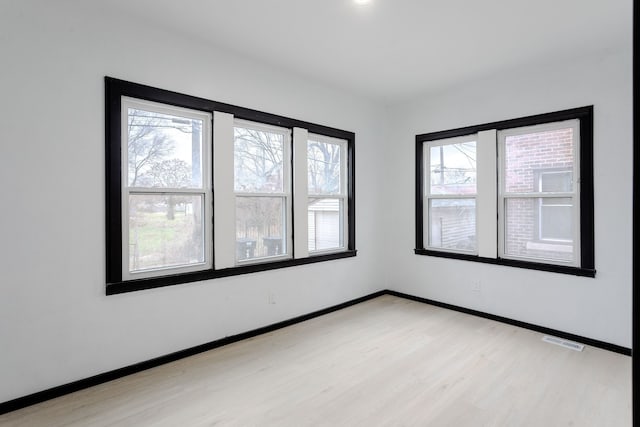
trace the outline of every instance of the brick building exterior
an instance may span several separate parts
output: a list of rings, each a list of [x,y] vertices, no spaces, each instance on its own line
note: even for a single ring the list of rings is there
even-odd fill
[[[505,162],[504,194],[514,193],[569,192],[573,191],[573,169],[574,163],[573,128],[563,129],[506,137],[504,150]],[[509,255],[531,257],[550,258],[570,261],[573,257],[573,247],[571,227],[573,226],[573,204],[570,198],[516,198],[506,198],[504,209],[506,219],[505,240],[505,253]]]

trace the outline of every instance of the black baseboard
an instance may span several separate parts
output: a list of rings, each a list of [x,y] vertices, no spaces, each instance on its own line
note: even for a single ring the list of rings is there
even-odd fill
[[[246,339],[270,332],[346,308],[377,297],[384,295],[387,291],[380,291],[333,306],[287,320],[239,334],[230,336],[152,359],[76,381],[8,401],[0,403],[0,414],[7,413],[94,386],[165,364]]]
[[[624,347],[544,327],[478,311],[390,290],[380,291],[333,306],[287,320],[239,334],[227,337],[149,360],[55,387],[8,401],[0,403],[0,414],[6,413],[62,396],[152,368],[220,347],[270,332],[346,308],[383,295],[390,295],[436,306],[505,323],[543,333],[567,339],[629,356],[631,355],[631,349]]]
[[[632,352],[630,348],[625,347],[581,336],[537,325],[516,320],[483,312],[454,305],[411,295],[389,290],[385,292],[390,295],[444,308],[504,323],[523,328],[573,341],[625,355],[630,357]]]

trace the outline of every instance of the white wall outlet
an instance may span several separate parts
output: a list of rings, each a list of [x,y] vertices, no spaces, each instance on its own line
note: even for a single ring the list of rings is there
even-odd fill
[[[474,292],[481,292],[481,284],[479,280],[477,280],[472,282],[471,289]]]
[[[272,291],[268,292],[268,303],[271,304],[276,304],[276,300],[275,295]]]

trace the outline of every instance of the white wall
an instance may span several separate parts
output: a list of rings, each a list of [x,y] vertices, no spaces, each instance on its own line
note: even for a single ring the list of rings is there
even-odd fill
[[[382,109],[362,99],[244,59],[224,51],[109,14],[108,9],[98,11],[96,2],[39,1],[3,2],[0,17],[0,181],[2,185],[0,220],[0,402],[321,309],[385,288],[378,239],[381,220],[377,190],[381,186],[377,154],[382,144]],[[105,297],[104,81],[106,75],[356,132],[357,162],[357,257],[348,259]],[[268,292],[274,292],[276,305],[268,305]]]
[[[631,347],[632,143],[632,70],[630,46],[624,46],[618,51],[604,52],[596,56],[514,70],[390,107],[390,132],[386,156],[393,179],[386,181],[387,206],[394,207],[387,213],[388,233],[389,287],[398,291],[556,329],[624,346]],[[455,260],[413,255],[414,239],[415,135],[572,108],[594,104],[595,241],[596,279]],[[473,280],[480,280],[481,292],[471,292]]]

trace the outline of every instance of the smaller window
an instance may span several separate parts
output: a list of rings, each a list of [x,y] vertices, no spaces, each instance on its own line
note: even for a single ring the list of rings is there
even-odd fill
[[[428,172],[425,176],[425,210],[426,218],[425,239],[428,248],[452,252],[457,252],[473,254],[477,253],[476,234],[476,196],[477,190],[476,151],[476,134],[468,136],[425,142],[425,168]]]
[[[280,258],[291,258],[291,157],[291,130],[242,120],[236,120],[234,127],[234,184],[236,204],[236,260],[238,264],[261,261],[270,261]]]
[[[348,228],[347,213],[347,142],[348,141],[309,133],[307,147],[308,191],[308,249],[310,253],[317,253],[337,251],[346,249],[346,237]]]
[[[578,108],[424,134],[416,136],[416,192],[416,254],[473,261],[591,277],[595,276],[593,186],[593,106]]]

